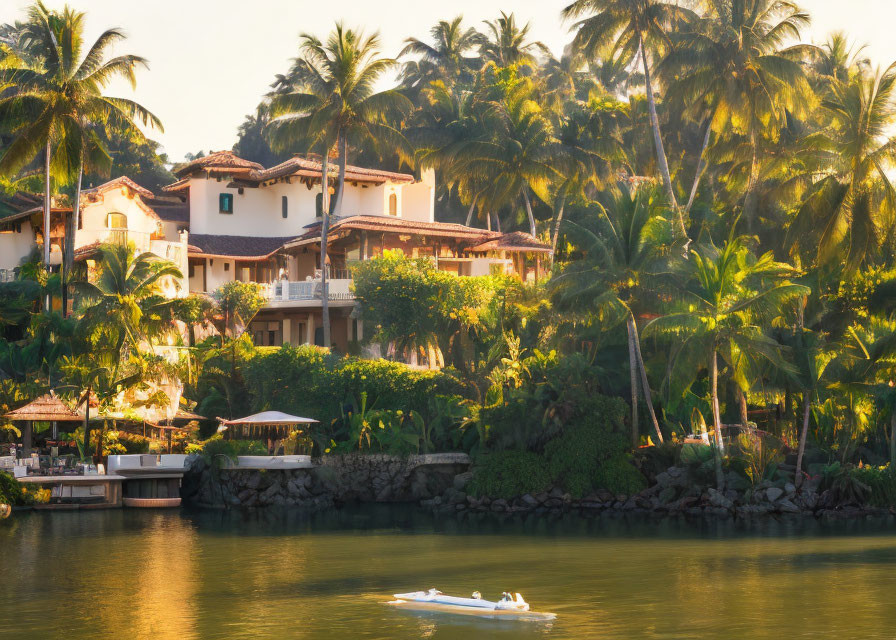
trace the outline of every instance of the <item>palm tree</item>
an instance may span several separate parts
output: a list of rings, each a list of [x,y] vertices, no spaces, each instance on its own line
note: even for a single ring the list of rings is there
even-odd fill
[[[499,67],[505,67],[516,65],[533,67],[536,54],[550,55],[548,48],[542,42],[527,40],[531,26],[529,22],[519,28],[514,13],[507,14],[502,11],[500,17],[494,20],[484,22],[489,35],[481,39],[480,54],[484,62],[493,62]]]
[[[679,230],[683,238],[688,238],[683,216],[677,202],[660,128],[652,82],[651,57],[655,58],[667,48],[669,41],[667,31],[692,15],[674,3],[661,0],[577,0],[565,8],[562,13],[565,19],[573,19],[588,16],[575,24],[576,35],[572,45],[592,58],[597,58],[599,53],[604,52],[619,54],[626,64],[640,57],[643,69],[646,94],[657,161],[669,203],[678,213]]]
[[[66,7],[60,12],[50,11],[39,1],[29,9],[28,18],[8,44],[20,63],[0,68],[0,86],[6,85],[10,88],[0,102],[0,122],[13,123],[15,138],[0,159],[0,173],[14,175],[43,150],[45,183],[44,204],[44,263],[49,269],[50,235],[51,171],[62,181],[76,181],[71,230],[78,229],[81,181],[85,164],[95,167],[111,164],[108,152],[94,130],[97,125],[143,138],[135,122],[162,129],[160,120],[133,100],[105,96],[102,91],[116,77],[126,78],[135,87],[137,66],[147,66],[144,58],[124,54],[107,60],[109,49],[125,37],[120,29],[109,29],[103,32],[84,54],[83,23],[85,14]],[[69,236],[66,243],[65,270],[70,271],[73,258],[73,240]]]
[[[400,131],[387,120],[389,116],[410,109],[411,102],[397,90],[373,91],[381,75],[397,64],[394,59],[380,57],[380,42],[378,33],[368,37],[363,32],[347,29],[339,22],[325,44],[309,33],[301,36],[301,57],[296,60],[284,87],[272,97],[272,141],[277,149],[286,149],[300,143],[322,149],[322,183],[323,201],[321,241],[322,304],[324,344],[330,346],[330,328],[326,258],[330,212],[341,215],[347,156],[347,141],[350,136],[355,144],[365,141],[396,151],[408,160],[413,153]],[[330,207],[328,166],[330,149],[335,141],[339,168],[334,205]]]
[[[433,81],[440,80],[453,85],[455,80],[469,78],[478,60],[467,55],[481,43],[482,37],[473,27],[463,29],[463,16],[458,16],[450,21],[441,20],[429,31],[434,44],[429,44],[416,38],[405,39],[405,46],[399,54],[399,58],[409,55],[419,56],[419,60],[406,62],[402,70],[402,84],[407,88],[423,88]]]
[[[583,246],[583,258],[569,264],[565,270],[550,281],[555,296],[561,304],[610,314],[620,313],[625,322],[628,340],[632,411],[632,446],[638,445],[640,431],[638,418],[639,378],[658,443],[664,440],[654,411],[651,391],[641,352],[635,315],[656,292],[664,269],[664,251],[674,238],[672,224],[666,214],[669,206],[653,186],[647,185],[632,189],[623,184],[618,189],[606,193],[595,203],[596,217],[585,224],[567,223]]]
[[[806,114],[812,95],[801,62],[814,48],[807,45],[784,46],[789,39],[799,40],[801,29],[809,25],[809,16],[790,0],[711,0],[707,15],[693,22],[693,27],[676,38],[676,46],[663,63],[665,75],[676,78],[671,84],[671,94],[690,107],[686,112],[692,116],[705,119],[703,143],[689,202],[690,207],[704,169],[703,159],[713,131],[722,134],[734,133],[747,139],[750,153],[743,209],[748,227],[752,230],[756,222],[760,171],[760,148],[764,140],[774,144],[790,113],[799,116]]]
[[[457,171],[469,173],[470,179],[487,186],[479,196],[485,207],[494,210],[522,199],[529,224],[529,231],[534,237],[537,233],[530,192],[535,194],[544,202],[550,202],[548,186],[562,176],[562,168],[569,163],[569,156],[555,135],[550,121],[536,100],[535,87],[529,79],[521,78],[497,99],[490,101],[483,106],[481,130],[488,133],[488,138],[471,140],[462,144],[453,158]]]
[[[896,119],[896,63],[882,71],[867,73],[858,68],[846,82],[833,81],[821,105],[831,121],[830,127],[810,136],[806,143],[818,157],[803,177],[808,186],[805,198],[790,229],[789,240],[797,247],[814,252],[819,263],[842,264],[851,272],[860,266],[877,247],[883,236],[896,223],[896,191],[888,174],[896,162],[896,136],[891,135]]]
[[[645,328],[644,334],[666,334],[682,340],[678,349],[675,368],[693,377],[700,365],[708,366],[716,450],[716,471],[719,488],[724,485],[720,458],[724,454],[718,388],[720,354],[733,371],[744,370],[746,364],[767,360],[784,370],[791,369],[781,356],[781,346],[764,333],[759,323],[780,317],[787,302],[810,293],[810,288],[789,282],[788,277],[795,274],[792,267],[775,261],[770,251],[757,258],[748,249],[745,238],[734,236],[733,231],[721,249],[710,244],[691,251],[691,259],[683,263],[682,309],[652,320]]]

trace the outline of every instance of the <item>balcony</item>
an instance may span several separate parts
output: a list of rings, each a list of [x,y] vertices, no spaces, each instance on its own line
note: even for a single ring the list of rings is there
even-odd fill
[[[321,283],[320,279],[296,281],[279,280],[265,286],[265,293],[269,302],[269,306],[277,307],[290,306],[318,306],[322,300]],[[353,303],[355,297],[351,291],[351,279],[347,277],[337,278],[328,279],[328,300],[337,303]],[[339,273],[334,270],[334,275],[349,275],[346,273]]]

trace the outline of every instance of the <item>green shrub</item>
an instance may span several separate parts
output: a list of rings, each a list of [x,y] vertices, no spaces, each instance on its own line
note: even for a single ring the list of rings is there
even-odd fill
[[[877,507],[886,508],[896,506],[896,470],[891,469],[889,464],[881,467],[863,466],[850,470],[852,476],[870,489],[870,494],[867,499],[868,503]]]
[[[365,360],[352,357],[339,357],[313,346],[287,347],[269,350],[256,350],[243,367],[247,389],[251,395],[253,410],[264,410],[270,408],[317,419],[325,429],[342,417],[344,407],[366,392],[369,406],[379,409],[415,411],[428,418],[429,399],[438,395],[458,395],[463,393],[463,384],[450,373],[434,371],[419,371],[402,364],[383,360]]]
[[[604,462],[621,456],[628,448],[628,441],[624,433],[624,403],[621,399],[595,396],[580,407],[581,414],[574,420],[574,426],[565,429],[562,435],[548,442],[544,450],[552,480],[578,499],[602,486],[598,481],[601,468]]]
[[[38,485],[26,484],[21,483],[11,475],[4,472],[0,472],[0,504],[6,504],[14,506],[26,506],[48,502],[49,498],[49,490],[43,489]]]
[[[221,434],[217,434],[203,442],[198,447],[188,446],[187,453],[199,453],[213,466],[219,464],[222,457],[235,461],[238,456],[268,455],[268,449],[261,441],[247,440],[225,440]]]
[[[536,453],[521,451],[500,451],[481,455],[477,458],[473,471],[473,477],[470,484],[470,493],[477,496],[486,496],[494,499],[499,498],[510,499],[528,493],[536,493],[550,489],[551,479],[544,458]]]
[[[628,455],[618,455],[601,464],[595,478],[595,488],[607,490],[615,494],[622,494],[630,496],[639,492],[646,488],[647,484],[646,479],[632,463]]]

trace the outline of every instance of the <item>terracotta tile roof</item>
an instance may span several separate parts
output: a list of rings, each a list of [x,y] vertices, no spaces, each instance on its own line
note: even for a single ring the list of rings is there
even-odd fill
[[[498,233],[454,223],[428,222],[416,221],[388,216],[360,215],[338,219],[330,224],[330,232],[336,239],[340,231],[359,230],[459,239],[478,244],[499,237]],[[320,236],[320,222],[307,226],[308,231],[294,241],[287,243],[287,247],[307,244]]]
[[[196,159],[175,169],[174,173],[179,179],[198,170],[208,170],[231,173],[244,173],[253,170],[260,171],[264,169],[262,165],[238,157],[231,151],[218,151],[210,154],[204,157]]]
[[[181,201],[179,198],[174,198],[153,196],[152,198],[146,200],[146,204],[155,211],[159,218],[166,222],[189,223],[190,219],[190,210],[189,203]]]
[[[126,176],[121,176],[98,186],[93,188],[82,190],[82,195],[87,196],[97,195],[107,191],[121,187],[125,187],[144,198],[153,198],[152,192],[139,185]]]
[[[188,254],[190,257],[233,258],[239,258],[245,260],[265,260],[275,253],[287,242],[293,238],[287,237],[255,237],[220,235],[196,234],[190,234]]]
[[[501,235],[468,249],[469,251],[474,252],[499,250],[522,252],[538,252],[551,253],[551,247],[535,238],[531,234],[519,231],[515,231]]]
[[[317,156],[307,156],[297,155],[273,167],[257,171],[251,171],[247,174],[239,176],[240,181],[262,182],[278,178],[295,175],[300,177],[319,178],[321,171],[321,162]],[[389,182],[404,183],[412,183],[416,180],[413,175],[360,167],[352,165],[346,165],[346,182],[354,181],[378,184]],[[330,166],[334,179],[338,174],[338,166],[334,161]]]
[[[22,407],[8,413],[4,417],[10,420],[19,421],[47,421],[80,422],[84,418],[73,411],[51,391],[51,392],[40,397]]]
[[[183,178],[171,184],[162,187],[161,190],[165,192],[175,192],[187,190],[189,189],[189,178]]]

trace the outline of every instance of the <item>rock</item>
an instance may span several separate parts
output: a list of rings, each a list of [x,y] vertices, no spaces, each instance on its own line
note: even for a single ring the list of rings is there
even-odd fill
[[[564,493],[562,489],[558,487],[553,487],[548,494],[550,498],[555,498],[562,499]]]
[[[492,511],[497,512],[502,512],[507,510],[508,504],[506,500],[502,499],[497,499],[491,503],[490,507]]]
[[[784,490],[777,487],[771,487],[766,490],[766,496],[769,502],[775,502],[784,494]]]
[[[528,493],[523,495],[520,499],[522,503],[529,507],[535,507],[539,504],[538,500]]]
[[[459,491],[463,491],[468,485],[472,478],[473,473],[469,471],[454,476],[453,481],[453,485],[455,489]]]
[[[709,488],[707,492],[708,494],[710,504],[715,507],[727,510],[731,509],[734,506],[732,501],[724,495],[715,489]]]
[[[605,489],[601,489],[597,494],[598,499],[603,502],[612,502],[615,498],[613,494]]]
[[[796,493],[796,488],[794,484],[789,482],[785,484],[784,490],[788,497],[793,497]]]
[[[673,466],[668,468],[666,472],[670,477],[674,478],[678,478],[684,475],[684,470],[681,468]]]
[[[660,472],[656,477],[657,485],[664,488],[669,488],[672,484],[672,479],[671,475],[667,472]]]
[[[789,500],[785,498],[781,500],[775,505],[781,512],[786,513],[800,513],[799,507]]]
[[[254,495],[255,491],[247,488],[240,492],[237,497],[241,503],[245,503],[249,500],[250,496]]]
[[[261,474],[256,471],[250,475],[246,483],[246,487],[253,490],[258,489],[261,482]]]
[[[658,494],[658,499],[661,504],[667,504],[671,502],[675,499],[677,495],[677,491],[672,486],[667,486]]]
[[[279,493],[280,487],[277,483],[272,484],[259,495],[259,501],[263,503],[268,503],[272,502],[274,497]]]

